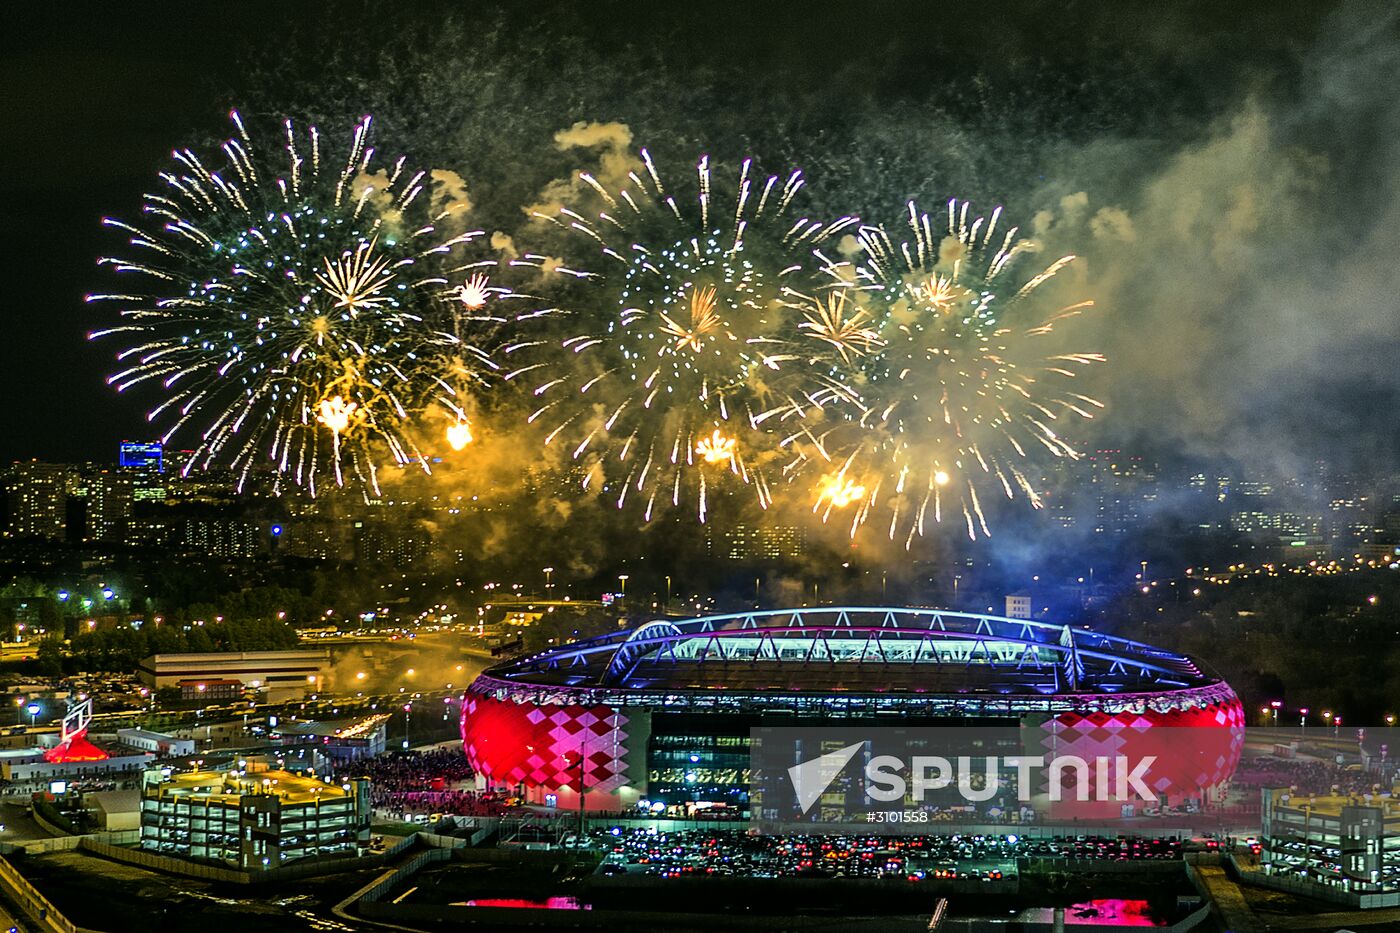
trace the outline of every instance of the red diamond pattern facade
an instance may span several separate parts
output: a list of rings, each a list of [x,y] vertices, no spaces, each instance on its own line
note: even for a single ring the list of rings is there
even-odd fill
[[[1237,698],[1198,707],[1143,711],[1064,713],[1041,726],[1047,734],[1042,741],[1047,761],[1057,756],[1073,756],[1087,760],[1124,756],[1135,763],[1150,755],[1156,758],[1142,782],[1158,796],[1162,805],[1177,806],[1188,800],[1214,802],[1222,799],[1242,754],[1246,724],[1244,710]],[[1057,816],[1106,816],[1091,798],[1097,796],[1096,774],[1089,773],[1090,802],[1067,800],[1055,804]],[[1109,769],[1110,782],[1117,782],[1116,770]],[[1072,784],[1072,772],[1066,772],[1066,785]]]
[[[609,706],[535,705],[503,701],[468,693],[464,701],[461,727],[465,753],[473,768],[494,786],[514,786],[522,784],[549,792],[578,789],[580,752],[585,756],[584,775],[586,792],[612,793],[627,783],[627,716]]]

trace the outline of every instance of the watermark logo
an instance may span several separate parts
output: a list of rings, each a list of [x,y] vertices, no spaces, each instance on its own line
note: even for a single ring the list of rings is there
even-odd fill
[[[801,812],[806,814],[866,743],[857,742],[835,751],[827,753],[789,768],[788,772]]]
[[[1200,812],[1223,799],[1239,755],[1239,736],[1229,728],[1081,729],[1069,731],[1032,725],[1001,727],[757,728],[750,735],[750,810],[757,823],[990,823],[1107,822]]]
[[[959,756],[954,761],[938,756],[916,755],[906,761],[894,755],[871,756],[864,765],[865,795],[875,802],[910,801],[921,804],[934,793],[951,787],[967,803],[990,801],[1002,788],[1000,777],[1004,771],[1015,771],[1014,793],[1018,802],[1031,802],[1036,784],[1033,769],[1046,768],[1049,801],[1064,800],[1067,784],[1073,784],[1075,800],[1158,802],[1159,798],[1143,780],[1156,761],[1156,755],[1148,755],[1134,761],[1125,756],[1098,756],[1088,759],[1075,755],[1061,755],[1047,762],[1045,755],[1017,755],[979,759],[975,765],[972,756]],[[807,814],[849,763],[869,743],[859,742],[790,767],[788,772],[800,811]]]

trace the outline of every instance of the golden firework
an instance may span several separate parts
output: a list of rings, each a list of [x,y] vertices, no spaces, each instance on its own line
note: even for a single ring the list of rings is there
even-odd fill
[[[865,496],[866,488],[859,484],[840,474],[833,474],[823,478],[819,488],[818,507],[825,502],[836,508],[843,508],[859,500]]]
[[[966,294],[967,290],[957,284],[954,278],[934,273],[918,286],[917,292],[924,300],[941,314],[949,314],[958,300]]]
[[[351,418],[359,406],[355,401],[346,401],[340,394],[320,401],[317,421],[329,428],[336,436],[348,430]]]
[[[336,298],[335,307],[345,307],[353,310],[364,307],[371,307],[388,302],[390,296],[381,294],[388,286],[395,276],[388,268],[390,260],[388,256],[376,256],[373,251],[377,242],[376,238],[368,243],[362,241],[352,254],[339,256],[333,263],[329,258],[324,260],[325,271],[317,274],[317,281]]]
[[[474,440],[469,421],[463,420],[449,426],[446,430],[446,438],[454,451],[459,451],[463,449]]]
[[[469,310],[478,310],[485,305],[489,297],[488,283],[489,279],[485,273],[478,273],[466,279],[464,283],[458,288],[457,297],[458,301]]]
[[[700,353],[703,348],[702,338],[717,331],[724,325],[718,312],[715,286],[692,289],[690,293],[690,321],[688,327],[678,323],[664,314],[659,315],[664,322],[661,331],[675,338],[675,349],[678,351],[688,346],[693,352]]]
[[[724,436],[717,427],[711,435],[700,440],[696,445],[695,452],[709,464],[732,464],[736,454],[736,442],[734,438]]]
[[[871,320],[867,313],[850,302],[845,291],[836,291],[823,298],[814,298],[804,312],[805,319],[797,326],[811,337],[831,345],[840,355],[843,361],[869,353],[882,344],[879,334],[870,326]]]

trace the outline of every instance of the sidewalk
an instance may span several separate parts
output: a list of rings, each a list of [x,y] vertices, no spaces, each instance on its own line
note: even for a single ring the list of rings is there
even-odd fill
[[[1220,915],[1225,929],[1234,933],[1264,933],[1268,929],[1256,916],[1248,905],[1238,885],[1232,880],[1222,866],[1197,865],[1195,869]]]

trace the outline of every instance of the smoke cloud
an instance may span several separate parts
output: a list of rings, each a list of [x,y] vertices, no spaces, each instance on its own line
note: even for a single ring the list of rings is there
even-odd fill
[[[536,202],[523,208],[527,216],[539,214],[552,215],[572,200],[585,183],[578,178],[577,171],[588,171],[605,187],[619,186],[626,183],[628,172],[642,170],[642,164],[632,149],[632,132],[626,124],[580,121],[554,134],[554,147],[561,152],[584,150],[589,152],[589,164],[582,165],[567,177],[555,179],[544,186]]]

